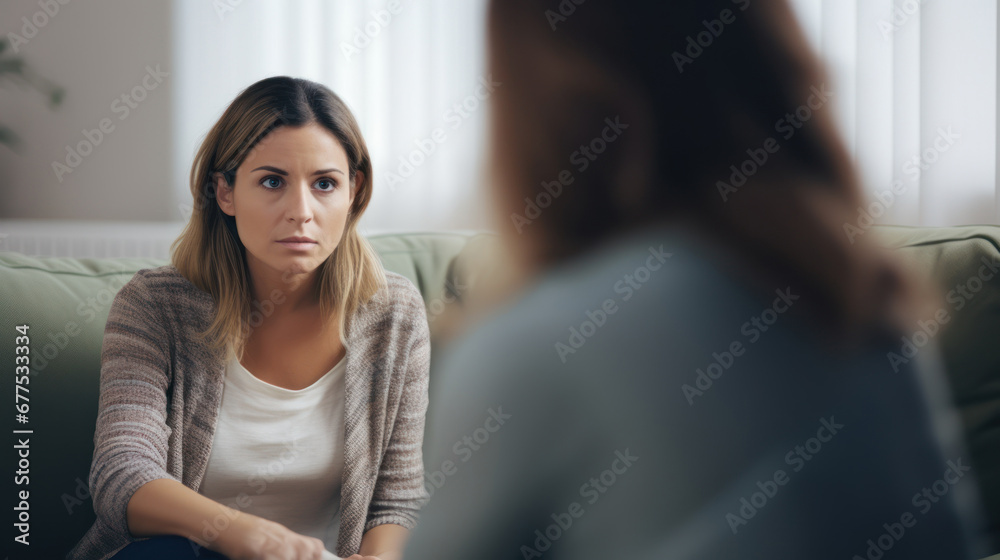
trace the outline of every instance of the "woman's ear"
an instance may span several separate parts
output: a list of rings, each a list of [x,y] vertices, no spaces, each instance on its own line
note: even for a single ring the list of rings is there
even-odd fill
[[[227,182],[223,174],[217,171],[213,176],[216,188],[216,195],[215,197],[220,208],[224,213],[231,216],[235,216],[235,206],[233,200],[233,188]]]
[[[351,181],[349,192],[349,204],[353,206],[353,201],[356,195],[359,188],[364,182],[366,178],[362,171],[359,170],[355,172],[354,178]]]

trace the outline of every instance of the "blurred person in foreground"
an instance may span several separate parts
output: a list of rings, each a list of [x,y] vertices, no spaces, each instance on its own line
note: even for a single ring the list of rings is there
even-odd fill
[[[833,126],[831,101],[837,98],[785,1],[689,0],[671,2],[494,0],[488,9],[489,77],[498,84],[492,99],[492,191],[503,243],[515,280],[510,298],[448,347],[433,378],[425,483],[431,497],[404,553],[407,560],[516,558],[785,559],[962,559],[982,556],[978,498],[936,349],[928,344],[915,359],[897,360],[901,340],[937,301],[864,235],[850,235],[864,198],[849,157]]]

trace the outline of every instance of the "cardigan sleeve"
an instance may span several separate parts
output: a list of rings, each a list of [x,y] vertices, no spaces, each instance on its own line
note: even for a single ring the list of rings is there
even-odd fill
[[[135,491],[149,481],[160,478],[178,479],[167,473],[166,466],[170,429],[166,423],[168,390],[170,383],[169,338],[145,280],[145,271],[141,270],[119,290],[113,301],[105,328],[102,348],[98,413],[94,438],[94,450],[89,478],[95,513],[108,526],[115,531],[130,535],[126,514],[128,502]]]
[[[405,363],[403,388],[387,448],[381,461],[364,529],[366,532],[376,526],[388,523],[397,524],[409,529],[415,528],[420,508],[428,501],[428,494],[424,486],[424,472],[422,448],[426,412],[428,405],[428,384],[430,361],[430,346],[429,329],[422,296],[415,286],[407,281],[406,297],[408,301],[406,307],[408,320],[404,321],[404,344],[406,355],[399,358]]]

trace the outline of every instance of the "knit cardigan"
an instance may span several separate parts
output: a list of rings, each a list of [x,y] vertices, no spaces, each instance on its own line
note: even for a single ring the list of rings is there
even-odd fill
[[[101,356],[100,393],[89,485],[97,520],[66,558],[104,560],[138,539],[129,533],[125,509],[134,491],[151,480],[170,477],[197,491],[205,475],[224,386],[225,356],[197,340],[194,333],[207,329],[214,317],[215,300],[182,276],[173,265],[139,270],[113,299],[105,329]],[[344,431],[345,459],[341,491],[341,523],[335,553],[343,558],[358,553],[364,532],[380,524],[392,523],[413,529],[420,509],[429,499],[423,483],[422,443],[428,390],[430,347],[425,307],[420,291],[404,276],[386,271],[387,283],[345,323],[346,354]]]

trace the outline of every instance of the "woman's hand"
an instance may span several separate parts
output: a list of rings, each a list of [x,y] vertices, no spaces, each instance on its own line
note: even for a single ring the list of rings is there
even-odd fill
[[[250,514],[243,513],[234,519],[230,527],[220,533],[218,551],[232,560],[321,560],[325,545],[320,539],[299,534],[278,523]]]

